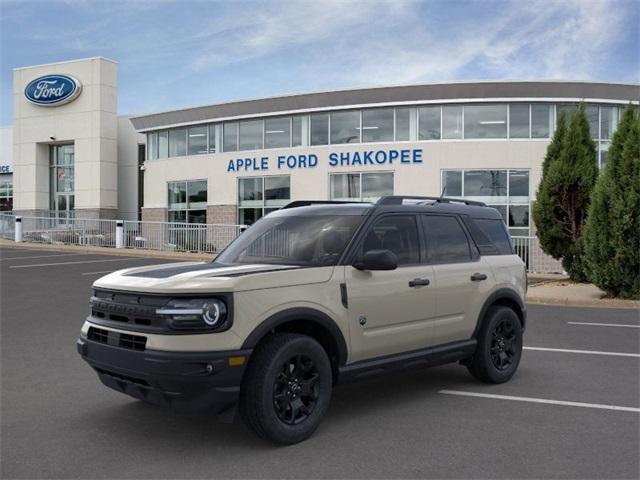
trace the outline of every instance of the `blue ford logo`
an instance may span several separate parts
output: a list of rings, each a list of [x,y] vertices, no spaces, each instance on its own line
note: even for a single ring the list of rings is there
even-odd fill
[[[28,84],[25,89],[25,96],[30,103],[45,106],[55,106],[67,103],[72,101],[80,94],[82,86],[80,82],[72,76],[64,75],[47,75],[35,79]]]

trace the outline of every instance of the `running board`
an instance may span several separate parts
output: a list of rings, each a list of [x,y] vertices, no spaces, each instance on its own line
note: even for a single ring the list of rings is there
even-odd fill
[[[455,342],[413,351],[365,360],[341,367],[339,371],[338,384],[347,383],[401,370],[436,366],[462,360],[473,355],[477,344],[475,338],[463,341]]]

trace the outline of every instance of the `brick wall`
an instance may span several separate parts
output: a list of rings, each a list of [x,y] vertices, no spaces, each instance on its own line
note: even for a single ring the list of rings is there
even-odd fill
[[[232,225],[237,224],[237,205],[209,205],[207,208],[207,224],[223,224]]]
[[[148,221],[167,222],[167,209],[163,208],[142,208],[141,217],[142,221]]]

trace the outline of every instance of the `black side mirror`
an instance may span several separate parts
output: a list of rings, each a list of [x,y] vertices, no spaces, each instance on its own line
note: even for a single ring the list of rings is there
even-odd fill
[[[398,260],[396,255],[392,251],[384,249],[380,249],[378,250],[370,250],[364,253],[360,260],[353,264],[353,267],[359,270],[369,270],[373,271],[380,270],[393,270],[397,268],[398,264]]]

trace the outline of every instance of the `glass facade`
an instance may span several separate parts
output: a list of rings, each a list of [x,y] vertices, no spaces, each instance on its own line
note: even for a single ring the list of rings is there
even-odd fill
[[[555,121],[560,112],[571,114],[578,108],[576,103],[506,103],[451,104],[410,107],[386,107],[346,110],[218,123],[157,131],[147,133],[147,160],[211,153],[245,151],[278,148],[401,141],[470,140],[487,139],[549,139],[553,133]],[[593,140],[600,143],[609,142],[616,128],[622,106],[603,104],[587,104],[585,108]],[[600,151],[606,151],[607,145],[600,145]]]
[[[0,211],[11,211],[13,208],[13,173],[4,173],[0,175]]]
[[[530,232],[530,185],[529,170],[488,170],[471,169],[467,170],[442,170],[442,185],[445,189],[445,195],[449,197],[458,197],[470,200],[481,201],[497,209],[501,214],[512,236],[528,236]]]
[[[197,223],[202,224],[206,223],[207,193],[207,180],[198,180],[194,181],[177,181],[168,183],[168,222],[191,223]]]
[[[278,209],[290,202],[290,176],[269,176],[267,177],[246,177],[238,179],[238,223],[244,225],[250,225],[266,214]]]
[[[394,177],[392,172],[358,172],[356,173],[348,173],[330,174],[330,196],[331,200],[345,201],[370,202],[376,202],[381,196],[393,195],[394,187]]]
[[[55,211],[60,218],[71,217],[72,213],[75,208],[75,149],[74,144],[68,144],[64,145],[50,145],[49,150],[50,180],[50,210]]]

